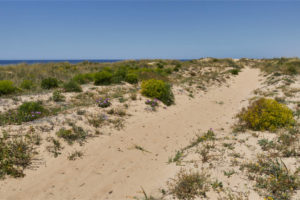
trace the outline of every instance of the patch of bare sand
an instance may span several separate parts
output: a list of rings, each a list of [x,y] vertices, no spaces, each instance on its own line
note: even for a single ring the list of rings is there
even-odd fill
[[[84,158],[72,162],[63,157],[59,157],[55,159],[48,159],[45,165],[35,170],[27,170],[24,179],[14,179],[8,178],[0,183],[0,199],[10,200],[22,199],[43,200],[50,199],[131,199],[135,196],[141,196],[141,186],[150,194],[158,193],[157,189],[165,185],[166,181],[176,173],[177,169],[174,165],[167,164],[168,158],[181,148],[189,144],[196,134],[201,133],[210,128],[217,130],[223,129],[222,134],[227,135],[233,122],[233,118],[240,108],[245,105],[253,90],[259,87],[259,70],[246,68],[229,83],[229,87],[224,86],[209,89],[207,93],[198,94],[191,100],[185,95],[180,95],[176,90],[176,105],[153,113],[143,112],[144,102],[138,101],[130,107],[129,111],[133,116],[126,121],[126,129],[114,132],[111,136],[102,136],[94,139],[84,146]],[[149,151],[144,152],[134,148],[135,144]]]

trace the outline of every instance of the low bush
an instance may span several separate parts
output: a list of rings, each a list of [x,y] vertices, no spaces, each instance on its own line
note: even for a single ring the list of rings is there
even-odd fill
[[[78,74],[74,76],[72,80],[73,80],[78,83],[81,84],[85,84],[93,81],[94,79],[94,74],[90,73],[86,73],[88,74]]]
[[[65,101],[65,96],[61,94],[62,93],[58,90],[55,90],[52,95],[52,100],[56,102],[61,102]]]
[[[152,98],[156,98],[161,101],[168,106],[174,103],[174,96],[171,89],[171,86],[165,82],[161,80],[149,79],[151,80],[144,81],[142,82],[141,89],[141,93],[145,96]]]
[[[279,128],[286,127],[290,127],[296,122],[293,118],[293,113],[286,105],[278,103],[276,100],[270,99],[261,98],[261,99],[254,101],[247,109],[243,109],[238,116],[240,120],[246,127],[254,130],[263,131],[265,130],[274,131]]]
[[[178,199],[183,200],[190,200],[194,199],[198,197],[206,197],[206,192],[208,192],[209,188],[209,182],[208,177],[206,174],[197,172],[188,172],[182,169],[181,169],[173,181],[168,183],[169,189],[169,193]]]
[[[56,78],[48,77],[50,78],[43,79],[41,83],[41,87],[44,89],[48,89],[57,88],[59,86],[58,81]]]
[[[87,139],[88,135],[83,129],[82,127],[78,127],[73,124],[72,126],[72,130],[68,129],[62,128],[56,133],[57,136],[64,139],[67,143],[71,145],[72,144],[76,141],[80,143],[80,144]]]
[[[234,75],[238,75],[238,74],[240,71],[240,69],[233,69],[229,70],[230,73]]]
[[[131,84],[135,84],[138,83],[138,75],[134,73],[128,73],[126,76],[126,77],[125,81]]]
[[[34,86],[33,82],[30,80],[23,80],[20,86],[23,90],[24,89],[29,90],[33,88]]]
[[[25,102],[20,106],[19,107],[17,112],[18,116],[19,120],[20,120],[23,122],[32,121],[41,117],[47,114],[48,112],[43,106],[40,102]]]
[[[111,104],[110,99],[108,98],[102,99],[104,98],[101,98],[98,100],[97,101],[98,106],[102,108],[106,108],[110,106]]]
[[[24,138],[12,138],[12,137],[5,134],[3,134],[3,135],[0,139],[0,179],[3,178],[7,175],[14,177],[23,177],[24,175],[23,170],[31,164],[31,162],[33,155],[33,148],[29,141]]]
[[[3,95],[11,94],[15,92],[16,91],[16,87],[15,87],[13,82],[8,80],[0,80],[0,96]]]
[[[82,92],[82,88],[81,87],[78,83],[73,80],[70,80],[70,81],[64,84],[63,87],[65,92]]]
[[[97,85],[108,85],[112,83],[112,79],[113,75],[111,72],[106,71],[103,71],[95,73],[94,78],[94,84]]]

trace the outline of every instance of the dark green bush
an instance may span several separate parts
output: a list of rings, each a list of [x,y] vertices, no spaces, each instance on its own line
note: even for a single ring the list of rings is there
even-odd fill
[[[240,69],[233,69],[229,70],[230,73],[234,75],[238,75],[238,74],[240,71]]]
[[[128,73],[125,80],[127,80],[125,81],[131,84],[135,84],[138,83],[138,77],[136,73],[130,72],[132,73]]]
[[[0,80],[0,96],[2,95],[11,94],[15,92],[16,91],[16,87],[14,85],[12,81],[6,80]]]
[[[182,67],[183,66],[179,63],[177,63],[174,68],[174,71],[178,72]]]
[[[29,90],[33,88],[34,86],[33,82],[30,80],[23,80],[20,86],[23,90],[24,89]]]
[[[156,98],[164,103],[164,104],[169,105],[173,104],[174,102],[174,96],[172,92],[171,87],[170,85],[161,80],[149,79],[151,80],[144,81],[142,82],[141,89],[141,93],[145,96],[152,98]]]
[[[100,71],[102,72],[95,73],[94,78],[94,84],[97,85],[108,85],[112,83],[112,79],[113,75],[111,72],[105,71]]]
[[[70,80],[70,81],[64,84],[63,87],[65,92],[82,92],[82,88],[81,87],[78,83],[73,80]]]
[[[126,79],[128,69],[125,67],[119,67],[113,74],[111,81],[114,83],[120,83],[125,80],[125,77]]]
[[[80,84],[85,84],[93,81],[94,79],[94,75],[92,73],[89,73],[85,74],[78,74],[73,77],[73,80]]]
[[[43,79],[41,83],[41,87],[44,89],[49,89],[56,88],[60,85],[58,85],[58,80],[56,78],[48,77],[50,78]]]

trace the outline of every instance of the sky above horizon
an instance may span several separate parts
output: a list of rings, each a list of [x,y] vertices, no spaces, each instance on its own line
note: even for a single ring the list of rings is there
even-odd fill
[[[0,0],[0,59],[129,59],[154,58],[179,59],[188,59],[206,57],[214,57],[221,58],[226,57],[239,58],[243,57],[256,58],[289,57],[300,57],[300,1],[247,1],[243,0],[235,1],[195,1],[142,0],[138,1],[122,0],[105,1],[89,0],[73,1],[69,0],[25,1],[27,0],[11,1]]]

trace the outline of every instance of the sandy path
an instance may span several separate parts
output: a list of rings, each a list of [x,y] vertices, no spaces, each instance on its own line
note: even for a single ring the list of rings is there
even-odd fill
[[[7,179],[0,182],[0,199],[22,200],[29,199],[37,200],[54,199],[131,199],[136,195],[140,195],[140,187],[144,188],[148,193],[155,193],[176,171],[174,164],[167,164],[168,158],[174,155],[176,151],[188,144],[195,134],[203,132],[210,128],[217,130],[224,128],[224,132],[228,132],[233,121],[233,117],[239,110],[243,101],[247,99],[253,90],[259,87],[259,71],[255,69],[245,69],[239,75],[232,80],[229,87],[224,86],[217,88],[212,88],[205,94],[199,95],[189,101],[185,94],[176,96],[176,105],[165,110],[160,108],[158,112],[146,114],[141,112],[133,113],[132,117],[128,119],[126,128],[109,136],[103,136],[93,139],[85,145],[85,156],[81,159],[72,162],[62,156],[58,158],[47,160],[47,166],[42,166],[35,170],[28,170],[25,178],[19,179]],[[134,145],[138,145],[149,151],[150,153],[140,151],[133,148]],[[223,104],[215,103],[222,100]]]

